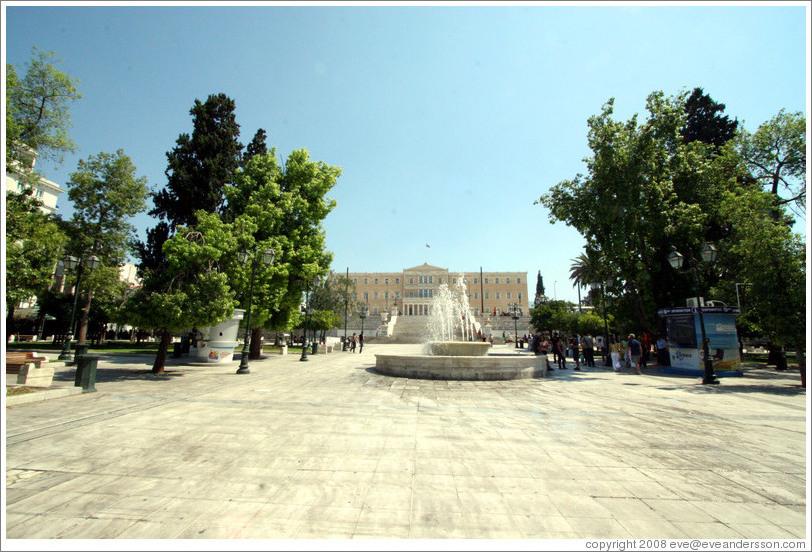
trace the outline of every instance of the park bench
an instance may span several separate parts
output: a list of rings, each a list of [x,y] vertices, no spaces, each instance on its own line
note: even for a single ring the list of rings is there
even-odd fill
[[[48,359],[33,352],[6,352],[6,374],[17,374],[17,384],[35,387],[50,387],[53,379],[54,369],[47,365]]]
[[[19,342],[33,342],[35,341],[37,336],[33,335],[17,334],[16,339]]]

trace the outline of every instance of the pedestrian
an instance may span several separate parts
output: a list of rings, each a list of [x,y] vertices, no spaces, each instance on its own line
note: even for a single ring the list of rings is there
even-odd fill
[[[553,358],[553,362],[558,366],[558,335],[554,333],[551,337],[551,342]]]
[[[355,352],[357,344],[357,338],[355,333],[353,333],[350,344],[350,350],[353,354]]]
[[[646,367],[648,361],[650,357],[650,353],[652,342],[652,336],[646,331],[641,335],[640,341],[642,346],[641,361],[641,367]]]
[[[542,354],[544,355],[548,370],[556,370],[551,365],[549,360],[549,356],[552,351],[552,341],[545,334],[541,346]]]
[[[564,337],[558,336],[556,344],[558,349],[558,367],[563,370],[567,368],[566,363],[566,346]]]
[[[610,354],[612,361],[613,369],[615,373],[621,373],[621,346],[616,337],[612,336],[609,341],[609,348]]]
[[[580,371],[580,361],[579,340],[577,335],[570,340],[570,346],[572,350],[572,354],[575,364],[574,370]]]
[[[670,365],[670,359],[668,349],[668,343],[663,334],[660,334],[657,340],[655,345],[656,349],[657,360],[657,364],[661,366],[666,366]]]
[[[362,331],[359,336],[359,355],[363,350],[365,340],[364,335],[364,333]]]
[[[642,344],[636,339],[635,334],[629,334],[628,341],[629,356],[632,368],[636,371],[637,374],[642,374],[640,365],[642,353]]]
[[[590,332],[583,339],[584,354],[585,362],[588,367],[595,367],[594,356],[594,340]]]

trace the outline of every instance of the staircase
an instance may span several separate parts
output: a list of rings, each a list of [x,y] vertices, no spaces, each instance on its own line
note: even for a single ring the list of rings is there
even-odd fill
[[[429,340],[429,332],[428,327],[430,316],[399,316],[392,330],[392,334],[387,341],[389,343],[423,343]],[[479,324],[475,320],[475,328],[480,329]]]

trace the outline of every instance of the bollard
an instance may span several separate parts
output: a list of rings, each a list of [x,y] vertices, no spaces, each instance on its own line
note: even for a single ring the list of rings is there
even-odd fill
[[[99,356],[93,355],[85,354],[77,357],[77,366],[75,380],[75,386],[81,386],[84,392],[96,392],[95,383],[97,367]]]
[[[74,351],[73,364],[76,365],[78,357],[87,354],[89,349],[89,345],[85,343],[86,344],[77,344]]]

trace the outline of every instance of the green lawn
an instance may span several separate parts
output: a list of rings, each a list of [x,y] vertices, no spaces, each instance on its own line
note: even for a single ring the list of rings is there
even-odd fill
[[[88,352],[98,352],[114,354],[136,354],[153,355],[157,354],[158,348],[158,342],[147,342],[137,343],[129,341],[107,341],[102,344],[90,347]],[[62,345],[56,345],[50,342],[14,342],[7,344],[7,350],[29,350],[62,351]],[[263,348],[264,354],[278,354],[281,348],[271,345],[267,345]],[[289,354],[292,354],[295,349],[301,352],[301,347],[289,347]],[[70,350],[75,352],[76,342],[72,342]],[[171,344],[167,354],[171,356],[174,347]],[[236,350],[241,353],[241,347]]]

